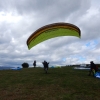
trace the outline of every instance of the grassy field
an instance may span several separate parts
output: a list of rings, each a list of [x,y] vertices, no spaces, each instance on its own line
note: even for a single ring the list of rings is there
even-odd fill
[[[100,100],[100,79],[95,78],[91,76],[88,76],[88,70],[75,70],[71,67],[65,67],[63,68],[53,68],[49,69],[48,74],[45,74],[43,69],[41,68],[28,68],[17,71],[11,70],[1,70],[0,73],[0,100]]]

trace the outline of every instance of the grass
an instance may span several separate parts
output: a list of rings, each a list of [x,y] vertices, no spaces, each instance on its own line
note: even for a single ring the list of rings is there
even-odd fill
[[[75,70],[71,67],[65,67],[63,68],[53,68],[49,69],[48,74],[45,74],[43,69],[41,68],[31,68],[14,71],[15,70],[1,70],[0,73],[0,100],[100,100],[100,79],[95,78],[91,76],[88,76],[88,70]]]

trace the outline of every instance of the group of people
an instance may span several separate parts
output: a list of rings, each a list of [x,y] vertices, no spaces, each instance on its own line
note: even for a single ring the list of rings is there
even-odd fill
[[[48,62],[44,60],[44,62],[42,62],[42,63],[44,67],[45,72],[47,73],[49,65],[49,62]],[[34,60],[33,65],[35,69],[36,66],[36,60]]]
[[[93,77],[98,70],[98,66],[96,64],[95,65],[93,61],[90,62],[90,66],[89,77],[92,73]],[[47,73],[49,65],[49,62],[48,62],[44,60],[44,62],[42,62],[45,72]],[[36,60],[34,60],[33,65],[35,69],[36,66]]]
[[[96,64],[95,65],[93,61],[90,62],[90,66],[89,77],[91,74],[91,72],[94,77],[95,75],[95,74],[98,70],[98,66]]]

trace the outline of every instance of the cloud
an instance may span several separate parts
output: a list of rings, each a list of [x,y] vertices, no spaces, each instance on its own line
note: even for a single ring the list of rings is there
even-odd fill
[[[1,63],[0,61],[0,66],[20,66],[24,62],[28,62],[31,67],[33,62],[33,61],[37,59],[37,66],[42,66],[42,61],[46,60],[51,63],[49,64],[52,65],[62,65],[84,63],[89,63],[91,59],[92,60],[93,60],[97,63],[99,63],[100,61],[99,55],[100,51],[100,46],[99,48],[100,42],[100,33],[99,35],[100,30],[99,25],[100,27],[100,17],[99,19],[100,13],[99,0],[93,1],[95,0],[76,0],[72,1],[66,0],[46,0],[42,1],[38,0],[0,0],[0,57]],[[81,30],[81,39],[74,37],[69,36],[67,37],[59,37],[48,40],[41,43],[37,45],[33,48],[30,50],[28,50],[26,43],[28,37],[35,31],[39,28],[43,26],[49,24],[54,23],[57,22],[65,22],[74,24],[80,28]]]

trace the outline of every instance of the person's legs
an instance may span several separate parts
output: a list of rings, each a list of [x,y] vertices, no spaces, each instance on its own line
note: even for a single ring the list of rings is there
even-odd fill
[[[44,69],[46,74],[48,69],[46,66]]]
[[[92,69],[93,76],[95,76],[95,71],[96,70]]]
[[[92,72],[93,77],[95,73],[95,70],[93,69],[92,68],[89,72],[89,76],[90,76]]]
[[[47,67],[45,70],[47,74]]]
[[[91,75],[92,69],[89,71],[89,77]]]

